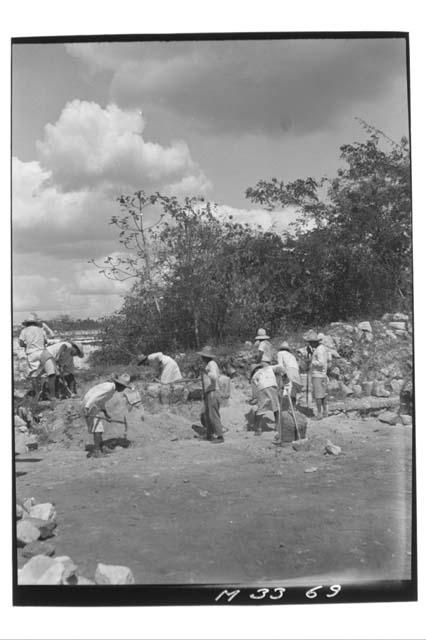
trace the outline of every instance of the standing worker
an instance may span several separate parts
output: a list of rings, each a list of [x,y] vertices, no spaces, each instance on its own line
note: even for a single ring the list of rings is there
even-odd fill
[[[285,377],[283,381],[284,385],[284,395],[288,395],[291,399],[294,405],[296,402],[297,394],[302,388],[302,383],[299,370],[299,366],[295,357],[291,352],[288,342],[284,341],[280,346],[277,355],[278,364],[283,368]]]
[[[166,355],[161,352],[158,352],[147,355],[141,354],[138,359],[138,366],[145,364],[150,364],[157,368],[158,375],[161,383],[164,384],[168,384],[182,380],[182,375],[176,361],[171,357]]]
[[[210,346],[205,346],[202,351],[197,354],[201,356],[203,363],[203,369],[201,373],[204,399],[204,410],[200,417],[202,425],[207,428],[207,439],[215,444],[224,442],[224,428],[221,422],[220,413],[220,404],[219,397],[217,390],[220,373],[219,367],[215,361],[215,356]]]
[[[73,396],[77,394],[75,375],[74,377],[74,357],[83,358],[84,356],[83,350],[81,345],[75,342],[68,342],[64,341],[52,344],[47,347],[47,349],[54,357],[59,373],[63,376],[65,383]]]
[[[268,364],[272,364],[273,358],[273,348],[269,337],[264,329],[260,328],[257,333],[257,335],[255,338],[255,343],[257,346],[256,363],[262,362]]]
[[[41,391],[40,376],[44,371],[47,376],[47,380],[49,399],[54,400],[55,396],[56,376],[56,366],[54,358],[50,352],[46,350],[46,339],[45,332],[39,319],[36,313],[30,313],[28,317],[22,322],[23,328],[19,336],[19,345],[25,349],[29,370],[28,378],[30,379],[35,398],[38,399]]]
[[[122,393],[127,387],[129,389],[130,375],[126,374],[119,376],[114,376],[111,381],[104,382],[96,385],[87,391],[82,401],[83,413],[89,433],[93,435],[94,442],[93,457],[102,457],[107,454],[103,449],[103,437],[104,427],[102,419],[99,415],[100,410],[104,415],[107,421],[111,420],[111,417],[107,411],[105,405],[114,395],[115,392]]]
[[[279,365],[265,365],[261,363],[257,363],[252,366],[250,374],[250,379],[256,396],[257,406],[255,414],[254,431],[254,435],[259,436],[262,434],[262,416],[270,411],[274,414],[275,422],[275,427],[279,435],[280,405],[278,390],[278,383],[275,374],[283,375],[284,371],[283,367]]]
[[[310,367],[309,371],[312,381],[312,393],[316,402],[317,410],[316,420],[328,417],[328,395],[327,382],[328,350],[321,342],[316,332],[312,330],[306,334],[305,339],[308,343],[312,354],[310,362]]]

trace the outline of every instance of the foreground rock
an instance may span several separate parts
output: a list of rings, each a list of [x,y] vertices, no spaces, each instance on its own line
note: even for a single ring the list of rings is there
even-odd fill
[[[38,555],[53,556],[55,552],[55,546],[50,543],[38,540],[30,543],[25,546],[22,551],[22,555],[27,558],[31,558]]]
[[[306,438],[296,440],[291,443],[292,444],[292,448],[296,451],[300,451],[309,450],[311,445],[310,441]]]
[[[39,538],[42,540],[47,539],[55,535],[54,530],[56,529],[57,525],[56,521],[52,520],[43,520],[39,518],[30,517],[30,516],[26,517],[25,516],[25,521],[31,524],[37,528],[39,532]]]
[[[58,585],[77,584],[78,580],[76,574],[77,568],[69,557],[63,556],[53,559],[44,555],[36,555],[24,565],[22,569],[18,571],[18,584],[23,585]]]
[[[16,531],[17,539],[17,543],[18,547],[24,547],[28,544],[34,542],[39,539],[40,534],[39,529],[30,522],[25,519],[18,521]]]
[[[56,511],[54,507],[51,503],[40,503],[42,504],[37,504],[32,507],[29,512],[30,517],[37,518],[46,521],[50,521],[55,520],[56,516]]]
[[[128,567],[115,565],[108,565],[99,563],[96,570],[95,579],[96,584],[105,585],[112,585],[135,584],[135,580],[132,572]]]
[[[325,453],[330,455],[339,456],[342,451],[341,447],[332,443],[330,440],[327,440],[325,447]]]
[[[384,423],[392,425],[396,425],[399,421],[399,417],[397,413],[386,411],[378,416],[379,421],[380,421]]]

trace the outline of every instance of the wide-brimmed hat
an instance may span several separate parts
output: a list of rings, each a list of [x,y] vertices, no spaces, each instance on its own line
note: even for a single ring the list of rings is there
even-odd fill
[[[78,357],[82,358],[84,357],[84,353],[82,344],[78,342],[72,341],[71,340],[71,345],[76,349],[78,353],[77,354]]]
[[[320,341],[318,335],[314,330],[309,330],[304,336],[304,340],[308,342],[318,342]]]
[[[261,328],[259,329],[258,330],[257,335],[255,338],[255,340],[263,340],[271,338],[268,336],[265,330],[266,329]]]
[[[283,341],[280,345],[279,350],[289,350],[290,352],[290,347],[287,341]]]
[[[129,374],[123,373],[125,374],[118,375],[114,375],[113,374],[112,381],[124,387],[130,388],[129,384],[131,379]]]
[[[37,324],[41,322],[36,313],[29,313],[28,315],[22,323],[24,325],[26,325],[32,323],[37,323]]]
[[[205,358],[215,359],[216,357],[211,346],[206,346],[199,352],[196,353],[199,355]]]
[[[251,379],[256,371],[259,369],[264,367],[264,363],[262,362],[260,363],[256,363],[251,366],[249,378],[251,381]]]
[[[142,353],[137,356],[137,364],[138,366],[144,363],[148,358],[148,356]]]

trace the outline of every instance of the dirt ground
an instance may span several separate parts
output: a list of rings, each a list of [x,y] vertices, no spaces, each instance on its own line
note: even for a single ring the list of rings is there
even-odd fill
[[[130,448],[116,448],[111,456],[101,459],[87,458],[83,447],[90,439],[78,414],[79,400],[61,401],[51,422],[50,442],[29,454],[17,457],[17,499],[33,496],[39,502],[55,502],[57,512],[56,555],[69,555],[78,566],[80,574],[92,579],[98,562],[130,566],[138,584],[203,583],[257,584],[264,581],[278,586],[319,577],[326,585],[356,580],[410,578],[411,550],[411,427],[385,425],[373,418],[365,419],[337,416],[318,422],[309,420],[308,435],[312,444],[311,451],[295,452],[290,446],[274,447],[272,430],[257,438],[247,429],[244,415],[250,408],[243,393],[237,389],[222,411],[223,422],[229,429],[225,443],[215,445],[197,438],[191,426],[196,420],[202,404],[195,402],[155,413],[136,409],[128,413],[118,394],[108,410],[116,417],[128,416]],[[326,439],[342,447],[342,454],[336,457],[323,454]],[[109,426],[104,438],[123,435],[121,425]],[[18,550],[18,566],[25,563]]]

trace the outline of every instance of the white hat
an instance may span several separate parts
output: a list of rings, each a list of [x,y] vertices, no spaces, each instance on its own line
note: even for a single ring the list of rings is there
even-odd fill
[[[270,335],[269,337],[266,332],[263,328],[259,328],[261,329],[258,329],[257,335],[255,338],[255,340],[263,340],[270,339]]]

